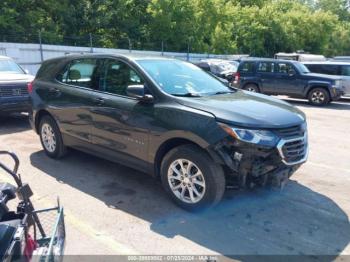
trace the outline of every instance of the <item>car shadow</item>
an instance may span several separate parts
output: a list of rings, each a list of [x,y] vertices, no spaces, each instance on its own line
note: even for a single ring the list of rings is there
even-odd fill
[[[215,208],[195,214],[189,213],[175,206],[167,197],[157,180],[147,175],[126,167],[73,150],[62,161],[50,160],[41,150],[30,155],[31,164],[41,170],[61,183],[65,183],[104,202],[108,207],[126,212],[149,222],[151,230],[163,236],[170,238],[181,236],[206,248],[225,255],[245,260],[241,255],[309,255],[313,256],[328,255],[334,257],[340,254],[349,243],[350,235],[350,224],[346,213],[331,199],[304,186],[295,181],[291,181],[282,192],[265,189],[259,189],[247,192],[235,191],[228,191],[225,195],[223,201]]]
[[[339,101],[333,102],[325,106],[316,106],[309,104],[310,103],[306,100],[301,100],[289,98],[285,98],[283,97],[282,99],[287,102],[293,105],[298,106],[306,107],[311,108],[324,109],[343,110],[350,110],[350,103],[347,101],[344,102],[343,100]]]
[[[29,125],[28,115],[24,114],[12,114],[14,115],[2,116],[0,114],[0,135],[15,133],[25,131],[30,129],[30,123]]]

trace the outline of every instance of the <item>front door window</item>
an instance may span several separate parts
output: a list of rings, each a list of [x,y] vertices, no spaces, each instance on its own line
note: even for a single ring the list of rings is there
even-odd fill
[[[126,90],[129,85],[142,85],[145,83],[135,70],[133,70],[130,66],[123,62],[116,60],[109,59],[105,63],[104,69],[102,73],[103,77],[102,78],[102,84],[100,88],[101,91],[123,96],[127,96]]]

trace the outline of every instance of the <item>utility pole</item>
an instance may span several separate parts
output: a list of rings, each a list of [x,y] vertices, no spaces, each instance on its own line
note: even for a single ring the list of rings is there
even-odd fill
[[[191,60],[190,59],[191,45],[191,44],[193,37],[192,36],[188,38],[187,53],[187,61]]]
[[[41,62],[45,61],[44,60],[43,52],[42,41],[41,31],[39,30],[38,36],[39,38],[39,47],[41,59]]]
[[[130,54],[132,51],[132,44],[130,39],[128,36],[129,50]]]
[[[187,61],[191,60],[190,59],[190,47],[191,49],[190,45],[190,41],[188,39],[187,52]]]
[[[162,39],[161,46],[161,55],[164,56],[164,42]]]
[[[89,33],[90,47],[90,53],[93,53],[93,42],[92,35],[93,34]]]

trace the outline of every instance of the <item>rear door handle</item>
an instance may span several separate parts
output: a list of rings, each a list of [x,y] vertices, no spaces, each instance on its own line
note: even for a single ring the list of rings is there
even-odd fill
[[[93,102],[98,105],[101,105],[105,103],[103,102],[105,102],[103,98],[99,97],[95,98],[93,98]]]

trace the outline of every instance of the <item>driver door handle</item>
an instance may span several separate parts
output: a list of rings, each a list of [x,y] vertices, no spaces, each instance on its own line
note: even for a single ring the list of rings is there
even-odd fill
[[[93,102],[98,105],[103,105],[105,101],[103,98],[99,97],[95,98],[93,98]]]

